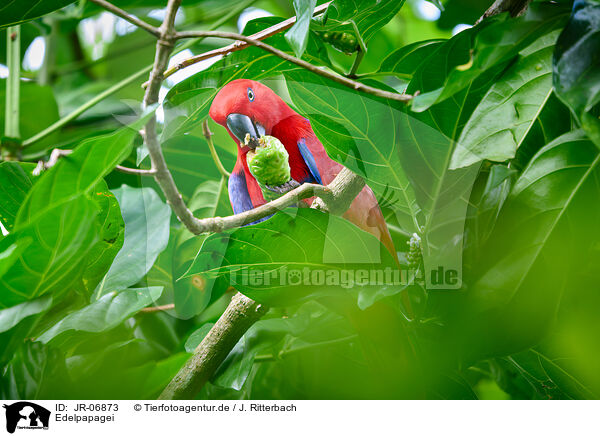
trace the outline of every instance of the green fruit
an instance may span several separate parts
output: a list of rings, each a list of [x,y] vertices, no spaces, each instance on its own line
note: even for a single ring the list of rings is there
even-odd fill
[[[284,184],[290,180],[289,156],[284,146],[277,138],[270,136],[261,136],[258,142],[258,146],[253,150],[248,151],[246,158],[249,169],[251,173],[261,185],[275,186],[279,186]]]
[[[320,34],[321,38],[325,41],[332,45],[337,50],[347,54],[351,54],[361,49],[357,39],[353,34],[346,32],[332,31],[334,32],[325,32]]]

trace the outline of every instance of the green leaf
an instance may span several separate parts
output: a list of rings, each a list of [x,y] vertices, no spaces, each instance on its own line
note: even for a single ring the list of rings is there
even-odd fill
[[[354,21],[364,42],[367,42],[372,36],[395,16],[404,4],[404,0],[355,0],[351,1],[341,0],[335,0],[330,4],[325,13],[315,19],[315,28],[321,30],[328,30],[354,32],[353,28],[348,21]]]
[[[19,258],[0,280],[0,285],[4,290],[0,295],[0,307],[9,307],[50,292],[56,300],[62,295],[80,287],[80,281],[86,265],[86,256],[97,241],[98,230],[96,218],[98,213],[97,203],[81,195],[66,203],[59,203],[53,207],[44,209],[44,214],[29,223],[17,222],[19,228],[0,242],[0,253],[15,241],[30,240],[31,244],[22,252]]]
[[[48,86],[41,86],[35,83],[22,81],[20,85],[19,102],[20,108],[19,129],[22,139],[26,139],[38,133],[55,122],[59,120],[59,112],[57,103],[54,96],[52,88]],[[58,132],[49,135],[32,146],[28,147],[24,150],[24,158],[47,149],[55,145],[58,138]],[[0,88],[0,132],[4,135],[5,121],[5,100],[6,80],[2,78]],[[4,16],[0,8],[0,16]],[[4,21],[0,18],[0,22]]]
[[[598,395],[588,388],[584,380],[579,378],[576,372],[571,369],[571,359],[560,356],[553,357],[546,352],[534,348],[503,358],[498,359],[502,372],[498,373],[499,381],[511,394],[520,396],[527,395],[531,398],[548,399],[597,399]],[[518,375],[522,380],[510,380],[511,374],[513,378]]]
[[[100,211],[97,217],[99,229],[99,240],[92,248],[87,257],[87,265],[82,280],[86,290],[90,295],[109,269],[115,257],[123,246],[125,231],[124,232],[125,225],[121,213],[118,202],[114,194],[108,190],[105,181],[100,181],[91,195],[95,201]]]
[[[74,0],[46,0],[42,1],[38,0],[8,0],[4,5],[0,7],[0,27],[3,27],[20,23],[34,19],[61,8],[74,2]]]
[[[197,126],[208,116],[208,112],[213,99],[221,87],[232,80],[250,77],[254,80],[259,80],[278,75],[282,72],[300,68],[295,65],[281,59],[255,47],[250,47],[243,50],[235,52],[214,64],[210,67],[179,83],[172,88],[165,98],[165,110],[166,128],[162,138],[167,138],[188,132]],[[318,38],[310,38],[303,59],[312,63],[329,65],[329,60],[326,49]],[[244,35],[249,35],[264,29],[281,21],[283,19],[271,17],[252,21],[247,24],[244,30]],[[283,34],[279,33],[264,40],[269,44],[291,54],[290,48]]]
[[[408,93],[421,92],[413,99],[411,107],[413,111],[420,112],[439,102],[446,100],[467,87],[479,76],[494,67],[512,59],[524,48],[543,35],[553,30],[562,24],[566,17],[564,9],[561,5],[546,3],[542,5],[532,4],[525,16],[513,19],[506,14],[494,17],[479,25],[459,33],[445,43],[420,66],[407,90]]]
[[[379,289],[383,284],[377,285],[372,270],[391,272],[397,266],[389,253],[375,237],[341,218],[310,209],[301,209],[280,212],[262,223],[209,236],[189,269],[183,277],[202,274],[209,278],[224,276],[228,278],[228,282],[238,290],[254,300],[271,305],[284,305],[322,295],[342,295],[350,288],[357,292],[362,289]],[[353,276],[356,270],[366,272],[366,277]],[[362,250],[355,250],[358,245]]]
[[[505,72],[488,91],[471,116],[461,133],[450,163],[450,168],[453,169],[467,166],[482,160],[503,161],[514,157],[517,150],[550,97],[552,91],[551,74],[551,56],[558,33],[554,32],[545,36],[521,53],[520,59]]]
[[[553,61],[553,81],[557,94],[572,110],[585,130],[598,147],[600,147],[600,123],[598,119],[600,98],[600,44],[600,4],[595,1],[578,1],[573,6],[573,12],[567,24],[563,30],[556,44]]]
[[[133,315],[159,298],[162,292],[162,288],[156,287],[129,289],[119,292],[112,292],[103,296],[98,300],[75,312],[70,313],[39,336],[36,340],[45,344],[48,343],[59,335],[73,330],[78,331],[97,333],[112,329]]]
[[[61,396],[62,392],[60,380],[66,381],[64,362],[60,351],[51,349],[40,344],[27,341],[14,350],[9,363],[3,370],[3,375],[0,379],[0,396],[7,400],[49,398],[56,395]]]
[[[121,213],[125,224],[125,232],[123,245],[114,260],[109,270],[96,288],[94,294],[96,299],[109,292],[126,288],[136,283],[143,278],[150,269],[158,256],[166,248],[169,237],[169,229],[171,210],[159,197],[152,188],[134,188],[125,185],[113,191],[121,209]]]
[[[8,231],[12,230],[17,213],[26,196],[33,184],[38,179],[33,176],[31,172],[35,168],[35,164],[28,163],[8,162],[2,162],[0,165],[0,221]]]
[[[83,141],[70,155],[63,157],[51,168],[45,172],[29,193],[18,214],[15,223],[17,229],[22,225],[26,225],[44,215],[49,208],[54,208],[73,200],[78,196],[91,193],[96,187],[100,180],[131,153],[133,141],[137,134],[135,126],[140,125],[142,120],[129,127],[125,127],[111,134],[100,136]]]
[[[480,329],[475,337],[485,337],[484,350],[490,347],[495,353],[516,351],[533,345],[547,330],[554,317],[563,292],[567,291],[567,278],[570,271],[575,271],[586,258],[594,243],[600,239],[600,231],[596,224],[600,218],[600,208],[596,200],[600,194],[600,153],[580,130],[563,135],[547,145],[536,155],[515,184],[502,209],[492,235],[482,251],[474,282],[467,295],[470,309],[477,324],[465,323],[469,329]]]
[[[47,310],[52,305],[52,298],[49,296],[44,297],[22,303],[9,308],[0,310],[0,332],[4,332],[9,330],[15,326],[24,319],[33,315],[36,315]]]
[[[4,251],[0,252],[0,278],[10,269],[19,258],[23,252],[31,242],[33,240],[26,238],[18,239],[8,247],[6,243],[2,244]],[[13,240],[11,237],[11,241]]]
[[[309,30],[311,20],[317,1],[315,0],[294,0],[293,4],[296,14],[296,22],[288,32],[286,32],[285,37],[288,42],[293,49],[296,57],[301,58],[308,44]]]
[[[443,44],[445,40],[434,39],[430,40],[421,41],[406,45],[389,54],[382,62],[377,73],[384,74],[394,75],[402,79],[410,80],[420,64],[424,62],[427,58]]]

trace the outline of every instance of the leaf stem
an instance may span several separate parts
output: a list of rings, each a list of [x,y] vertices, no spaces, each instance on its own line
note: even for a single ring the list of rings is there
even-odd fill
[[[19,108],[20,102],[19,98],[20,92],[20,68],[21,64],[20,47],[20,25],[12,26],[7,29],[7,48],[8,78],[6,84],[6,97],[5,136],[11,138],[20,138],[19,120],[20,118]]]
[[[67,115],[45,129],[24,141],[23,142],[23,148],[27,147],[40,140],[59,129],[101,101],[142,77],[149,72],[152,66],[148,66],[137,72],[131,76],[117,83],[99,94]]]
[[[213,143],[212,138],[213,133],[210,130],[208,124],[208,120],[204,120],[202,127],[203,134],[207,142],[211,155],[216,166],[219,171],[223,176],[227,178],[231,175],[224,167],[218,155]]]

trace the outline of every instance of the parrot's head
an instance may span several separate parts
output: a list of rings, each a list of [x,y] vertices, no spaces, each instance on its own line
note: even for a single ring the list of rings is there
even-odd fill
[[[252,149],[261,135],[270,135],[274,126],[293,113],[287,104],[268,87],[256,81],[244,79],[238,79],[227,84],[218,92],[213,101],[209,113],[210,117],[216,122],[227,128],[230,133],[243,149],[248,133],[250,136],[249,147]]]

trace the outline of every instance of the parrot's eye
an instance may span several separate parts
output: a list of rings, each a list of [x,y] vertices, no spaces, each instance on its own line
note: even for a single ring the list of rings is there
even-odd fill
[[[251,103],[254,99],[255,97],[254,90],[253,92],[252,88],[248,88],[247,91],[248,98]]]

